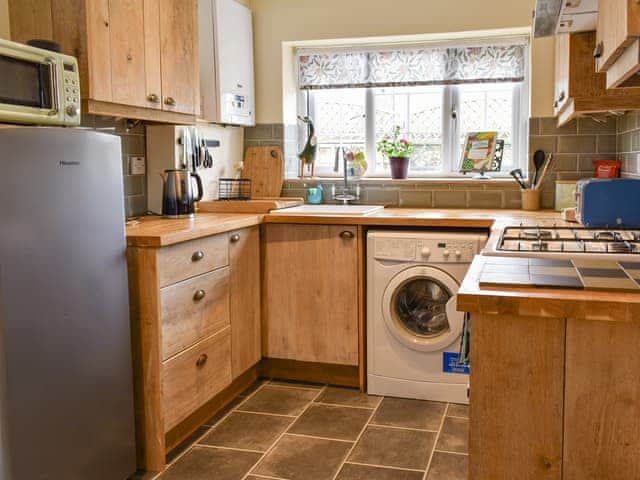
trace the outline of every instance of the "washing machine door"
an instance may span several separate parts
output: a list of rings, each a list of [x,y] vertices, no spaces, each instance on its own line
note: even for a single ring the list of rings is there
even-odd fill
[[[436,351],[443,350],[459,338],[462,332],[464,313],[456,311],[455,300],[459,285],[450,275],[436,268],[427,266],[414,266],[401,272],[391,279],[383,295],[383,316],[386,326],[399,342],[415,350],[422,351]]]

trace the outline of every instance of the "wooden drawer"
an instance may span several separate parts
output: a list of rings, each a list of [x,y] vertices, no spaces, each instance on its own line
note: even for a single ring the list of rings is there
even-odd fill
[[[162,371],[164,424],[165,434],[194,411],[231,383],[231,344],[230,327],[228,327],[163,363]]]
[[[220,234],[174,245],[160,249],[158,253],[158,275],[160,288],[228,265],[228,234]]]
[[[160,294],[161,323],[162,327],[162,359],[165,360],[203,339],[215,334],[223,328],[230,325],[229,302],[229,266],[166,287],[161,289]]]

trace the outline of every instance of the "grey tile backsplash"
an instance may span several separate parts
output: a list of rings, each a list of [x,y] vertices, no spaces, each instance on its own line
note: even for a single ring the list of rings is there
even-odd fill
[[[622,172],[624,176],[636,177],[640,177],[640,112],[634,111],[627,113],[618,120],[617,148],[618,154],[618,158],[622,163]]]
[[[125,213],[127,217],[144,214],[147,209],[146,184],[146,175],[128,175],[128,156],[146,156],[145,126],[139,122],[128,130],[126,120],[84,114],[82,120],[82,127],[89,128],[119,136],[122,143],[122,152]]]
[[[617,152],[625,152],[626,173],[640,173],[640,119],[637,113],[629,113],[618,122],[624,125],[624,130],[620,130],[615,117],[608,117],[603,121],[597,121],[590,118],[581,118],[559,128],[555,118],[530,118],[529,145],[529,162],[534,151],[541,149],[548,153],[554,153],[556,163],[542,187],[542,208],[554,208],[555,180],[573,180],[593,176],[593,159],[617,159]],[[361,202],[375,203],[401,207],[468,208],[519,208],[521,204],[520,193],[515,182],[499,180],[480,183],[436,181],[432,182],[392,181],[383,179],[374,183],[366,182],[361,185]],[[280,124],[262,124],[245,130],[245,147],[256,145],[279,145],[285,147],[286,170],[289,176],[297,170],[294,165],[295,159],[291,152],[295,152],[295,145],[289,148],[289,129]],[[305,184],[292,177],[284,186],[283,196],[305,197]],[[330,202],[330,184],[339,184],[339,179],[328,179],[320,181],[325,188],[325,201]],[[621,135],[624,139],[624,150],[620,148]]]

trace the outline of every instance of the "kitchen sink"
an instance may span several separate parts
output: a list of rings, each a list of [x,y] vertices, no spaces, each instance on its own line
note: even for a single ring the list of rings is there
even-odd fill
[[[377,212],[384,209],[384,206],[374,205],[304,205],[300,206],[271,211],[272,213],[280,215],[337,215],[362,216]]]

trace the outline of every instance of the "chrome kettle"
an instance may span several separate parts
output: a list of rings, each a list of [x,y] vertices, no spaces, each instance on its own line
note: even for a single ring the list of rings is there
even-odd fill
[[[189,171],[185,169],[177,169],[173,170],[165,170],[161,176],[163,180],[163,188],[162,215],[170,218],[190,218],[194,216],[195,210],[194,203],[201,200],[203,196],[203,187],[201,179],[198,174]],[[195,178],[198,192],[196,197],[194,193],[192,178]]]

